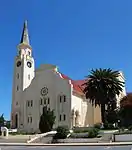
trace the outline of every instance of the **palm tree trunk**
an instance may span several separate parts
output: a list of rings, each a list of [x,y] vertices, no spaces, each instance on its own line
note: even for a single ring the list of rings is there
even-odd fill
[[[101,114],[102,122],[105,123],[105,118],[106,120],[105,115],[105,104],[101,104]]]

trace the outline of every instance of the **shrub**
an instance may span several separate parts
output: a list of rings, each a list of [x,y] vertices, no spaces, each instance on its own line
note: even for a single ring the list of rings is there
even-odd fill
[[[88,132],[88,129],[83,129],[85,130],[74,130],[74,133],[84,133]]]
[[[57,132],[53,138],[56,139],[64,139],[68,137],[66,136],[70,133],[68,127],[66,126],[60,126],[57,128]]]
[[[70,138],[88,138],[88,132],[84,133],[72,133],[70,136]]]
[[[99,130],[96,128],[91,128],[90,130],[89,128],[88,134],[88,138],[92,138],[97,137]]]
[[[101,123],[98,123],[94,125],[94,128],[101,129]]]
[[[86,130],[81,130],[83,131],[77,130],[80,132],[76,132],[72,133],[70,137],[73,138],[94,138],[98,136],[99,129],[92,127],[90,129],[90,127]],[[85,132],[84,133],[84,131],[85,131]]]
[[[132,125],[128,127],[128,130],[132,131]]]
[[[115,133],[121,133],[125,131],[125,129],[126,128],[122,127],[120,128],[119,128],[118,132]]]
[[[90,127],[77,127],[73,129],[73,132],[76,133],[84,133],[88,132],[88,131]]]
[[[115,129],[114,125],[110,123],[105,123],[104,125],[104,129]]]

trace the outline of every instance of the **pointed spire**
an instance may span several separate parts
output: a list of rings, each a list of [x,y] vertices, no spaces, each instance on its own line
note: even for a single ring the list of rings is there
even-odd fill
[[[25,44],[29,46],[30,46],[29,38],[28,34],[27,21],[28,20],[25,20],[23,28],[22,36],[21,39],[20,44]]]

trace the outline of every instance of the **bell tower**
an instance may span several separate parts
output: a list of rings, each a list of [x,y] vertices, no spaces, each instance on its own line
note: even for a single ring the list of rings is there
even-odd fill
[[[22,84],[20,85],[23,91],[29,86],[31,82],[34,77],[34,60],[32,56],[32,47],[30,45],[28,31],[27,25],[27,21],[24,22],[23,30],[20,43],[18,46],[18,54],[16,60],[16,64],[19,71],[19,67],[23,69],[22,70],[21,72],[17,72],[21,74],[22,78]]]
[[[32,55],[32,46],[31,48],[28,32],[27,21],[25,21],[23,27],[23,29],[21,39],[19,45],[16,47],[18,48],[17,55],[15,58],[14,69],[13,85],[12,102],[11,119],[12,127],[17,128],[21,128],[21,127],[23,124],[23,106],[24,108],[23,94],[24,90],[29,87],[31,83],[33,78],[34,78],[34,59]]]

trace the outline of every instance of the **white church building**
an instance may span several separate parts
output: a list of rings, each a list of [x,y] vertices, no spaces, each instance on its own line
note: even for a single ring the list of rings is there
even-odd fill
[[[11,120],[11,124],[12,128],[17,128],[22,131],[27,132],[39,132],[39,125],[40,117],[42,113],[44,106],[47,106],[49,110],[54,110],[56,118],[54,126],[55,127],[62,125],[66,125],[70,128],[74,126],[78,126],[85,127],[90,125],[91,126],[97,123],[101,122],[101,115],[99,107],[94,107],[90,104],[88,100],[86,100],[81,86],[86,80],[73,80],[67,76],[63,74],[58,70],[57,66],[49,64],[45,64],[41,65],[38,69],[35,69],[35,64],[34,59],[32,55],[32,48],[29,41],[28,31],[27,26],[27,22],[25,21],[22,34],[21,40],[18,46],[18,52],[15,58],[14,70],[13,89],[12,97]],[[121,72],[120,80],[125,80]],[[122,97],[126,94],[125,89],[121,94]]]

